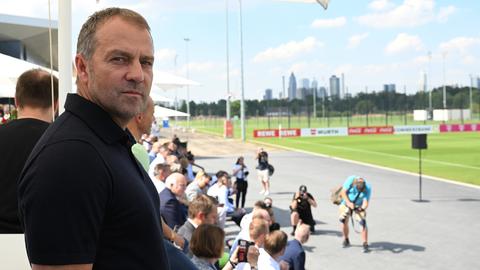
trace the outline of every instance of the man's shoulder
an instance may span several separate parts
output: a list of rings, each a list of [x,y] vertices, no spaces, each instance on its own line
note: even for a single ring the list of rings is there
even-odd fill
[[[192,223],[188,220],[179,228],[178,233],[181,234],[183,237],[183,234],[187,233],[191,233],[195,228]]]
[[[162,201],[177,200],[175,196],[171,190],[167,188],[164,188],[159,194],[159,196]]]

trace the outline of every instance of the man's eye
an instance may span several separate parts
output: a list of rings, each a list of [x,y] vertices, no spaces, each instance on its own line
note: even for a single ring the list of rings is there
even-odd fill
[[[116,63],[126,63],[127,61],[128,60],[124,57],[116,57],[112,58],[112,61]]]
[[[153,66],[153,61],[144,60],[146,61],[142,61],[141,64],[145,66]]]

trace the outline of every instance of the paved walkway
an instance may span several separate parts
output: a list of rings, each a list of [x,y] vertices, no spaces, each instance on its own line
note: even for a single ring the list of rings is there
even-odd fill
[[[306,245],[307,255],[307,268],[312,270],[321,269],[449,269],[480,269],[480,262],[477,258],[480,248],[480,189],[446,183],[425,178],[423,182],[423,197],[427,202],[418,203],[412,200],[418,199],[418,177],[388,170],[366,166],[319,156],[269,148],[270,159],[276,170],[272,180],[272,197],[274,201],[275,214],[285,232],[290,233],[288,204],[300,184],[305,184],[318,201],[318,207],[313,211],[317,222],[317,232]],[[373,185],[373,193],[368,215],[370,235],[371,254],[362,254],[360,236],[354,232],[350,235],[352,247],[345,249],[341,247],[341,234],[337,218],[337,208],[329,202],[330,189],[340,184],[351,174],[363,175]],[[241,154],[245,156],[246,163],[251,172],[246,204],[251,205],[257,200],[262,198],[259,193],[260,185],[256,180],[254,153],[257,146],[196,133],[196,135],[190,135],[189,144],[197,157],[197,162],[211,172],[221,169],[230,171],[237,156]],[[227,229],[232,237],[237,228],[233,224]]]

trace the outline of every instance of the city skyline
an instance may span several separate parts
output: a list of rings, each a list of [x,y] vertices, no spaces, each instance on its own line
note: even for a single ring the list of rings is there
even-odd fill
[[[366,88],[381,91],[384,84],[395,84],[399,90],[407,87],[407,94],[423,90],[422,74],[426,73],[428,89],[441,86],[444,82],[443,65],[445,65],[445,81],[447,85],[470,85],[470,73],[476,77],[480,74],[480,36],[478,32],[480,23],[476,16],[480,7],[480,1],[428,0],[373,0],[346,1],[332,0],[326,11],[313,0],[243,0],[245,99],[262,99],[265,89],[272,89],[274,97],[283,91],[282,79],[284,75],[287,85],[290,73],[294,72],[298,80],[303,78],[316,79],[319,87],[329,87],[329,79],[333,74],[340,78],[344,73],[346,90],[354,95]],[[155,69],[186,76],[186,55],[184,38],[189,38],[189,78],[203,84],[197,87],[190,87],[190,99],[197,101],[211,101],[226,97],[226,74],[225,1],[206,0],[200,5],[194,0],[166,0],[154,1],[100,0],[98,4],[94,1],[72,1],[72,46],[76,45],[76,38],[81,25],[93,11],[110,6],[119,6],[133,9],[144,15],[151,25],[155,48]],[[230,86],[232,99],[240,99],[240,72],[238,0],[228,0],[229,29]],[[2,3],[2,13],[15,15],[48,18],[48,1],[19,0]],[[52,0],[52,16],[56,20],[58,3]],[[178,89],[178,99],[186,99],[186,89]],[[172,99],[175,95],[175,90],[161,93]]]

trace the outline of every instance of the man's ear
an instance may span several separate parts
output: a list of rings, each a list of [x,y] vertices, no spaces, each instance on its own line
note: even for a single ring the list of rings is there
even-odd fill
[[[54,113],[57,114],[59,108],[59,104],[58,100],[54,102]]]
[[[77,72],[77,78],[81,81],[79,82],[84,82],[88,81],[87,65],[87,61],[82,54],[77,54],[75,57],[75,65]]]

